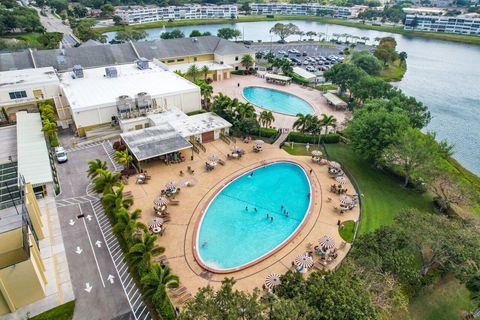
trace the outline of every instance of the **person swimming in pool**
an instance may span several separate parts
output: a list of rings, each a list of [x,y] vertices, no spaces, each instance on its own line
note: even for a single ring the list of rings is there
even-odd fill
[[[257,212],[257,208],[255,206],[254,211]]]
[[[208,242],[206,241],[207,240],[203,241],[201,246],[202,248],[206,247]]]

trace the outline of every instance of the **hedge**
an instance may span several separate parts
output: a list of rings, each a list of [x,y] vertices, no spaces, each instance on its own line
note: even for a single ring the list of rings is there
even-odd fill
[[[186,113],[188,116],[191,116],[204,113],[207,112],[207,111],[203,109],[198,109],[200,110],[196,110]]]
[[[292,73],[291,78],[292,76],[292,81],[295,83],[307,85],[309,84],[309,81],[302,77],[294,73]]]
[[[287,141],[289,141],[301,143],[318,143],[319,139],[319,135],[306,134],[298,132],[290,132],[287,138]],[[336,133],[331,133],[322,135],[321,136],[323,142],[328,144],[331,143],[338,143],[340,140],[340,136]]]
[[[259,128],[259,130],[258,135],[262,137],[270,138],[276,135],[277,135],[278,131],[277,129],[269,128]]]

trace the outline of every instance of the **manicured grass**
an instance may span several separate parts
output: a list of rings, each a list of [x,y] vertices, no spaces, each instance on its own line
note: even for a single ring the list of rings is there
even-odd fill
[[[3,38],[8,39],[15,39],[22,40],[37,47],[42,45],[38,42],[38,38],[42,35],[42,33],[34,32],[30,32],[28,33],[12,34],[4,36],[3,37]]]
[[[439,320],[462,319],[462,311],[472,311],[474,306],[470,298],[469,293],[465,286],[461,284],[456,280],[452,278],[442,280],[432,288],[426,289],[415,298],[411,302],[409,306],[409,318],[404,315],[398,315],[395,319],[427,320]]]
[[[359,231],[360,234],[372,231],[384,225],[388,225],[392,223],[394,218],[402,209],[413,208],[424,211],[432,211],[431,199],[427,194],[422,195],[406,189],[402,188],[401,182],[379,170],[374,169],[371,164],[359,158],[348,145],[340,144],[331,144],[326,146],[330,157],[342,163],[351,173],[359,186],[360,194],[363,194],[362,201],[362,219]]]
[[[306,144],[297,143],[293,143],[293,146],[290,145],[290,142],[286,142],[282,148],[284,150],[290,154],[295,155],[310,156],[312,151],[315,150],[319,150],[323,152],[323,149],[316,146],[310,145],[309,151],[306,150],[305,145]]]
[[[30,318],[32,320],[69,320],[73,318],[73,316],[75,305],[75,301],[71,301],[71,302],[66,303],[57,307],[47,311],[34,317]]]
[[[406,71],[407,67],[406,68],[406,63],[401,64],[400,61],[401,60],[397,60],[392,63],[390,63],[388,67],[381,72],[379,77],[385,81],[389,82],[392,81],[400,81],[403,77]]]
[[[315,86],[315,89],[322,91],[337,90],[338,88],[338,86],[334,84],[322,84],[324,85],[319,85]]]
[[[423,32],[404,30],[403,27],[395,26],[375,26],[370,24],[341,19],[318,17],[314,16],[276,15],[272,19],[265,16],[251,16],[242,16],[236,19],[214,19],[180,20],[171,22],[165,21],[158,21],[150,23],[127,26],[126,28],[142,29],[168,27],[181,26],[214,24],[244,22],[268,21],[291,20],[299,20],[314,21],[322,23],[333,24],[363,29],[380,31],[400,34],[412,36],[417,36],[434,39],[459,42],[480,45],[480,37],[476,36],[428,32]],[[96,32],[101,33],[122,30],[126,26],[111,26],[107,27],[95,28]]]
[[[351,243],[353,240],[354,233],[355,231],[355,223],[353,220],[350,220],[342,222],[343,228],[339,229],[339,233],[343,240],[344,240],[349,243]]]

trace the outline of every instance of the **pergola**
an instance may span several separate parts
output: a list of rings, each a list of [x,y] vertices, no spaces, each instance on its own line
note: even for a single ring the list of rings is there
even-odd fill
[[[323,95],[327,100],[327,102],[335,107],[335,109],[340,108],[345,108],[347,107],[347,103],[341,99],[336,95],[332,93],[328,92]]]
[[[268,73],[265,76],[266,81],[272,83],[289,84],[291,81],[291,77],[274,74]]]

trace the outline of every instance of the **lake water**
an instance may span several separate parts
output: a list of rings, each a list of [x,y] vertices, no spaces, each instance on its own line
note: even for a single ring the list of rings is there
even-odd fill
[[[402,81],[395,84],[407,94],[415,97],[428,106],[432,116],[432,121],[426,129],[437,133],[438,139],[445,139],[455,145],[454,156],[460,163],[473,172],[480,176],[480,46],[408,36],[341,26],[324,24],[310,21],[282,21],[285,23],[292,22],[305,32],[310,30],[327,33],[328,35],[345,33],[362,37],[366,36],[372,39],[378,37],[393,36],[398,44],[398,50],[407,52],[408,56],[407,62],[408,69]],[[228,27],[236,28],[243,32],[242,38],[249,40],[275,41],[279,39],[269,34],[270,28],[279,21],[267,21],[263,22],[255,22],[177,27],[188,36],[192,30],[210,31],[214,36],[219,28]],[[161,31],[169,31],[175,28],[158,28],[146,30],[148,34],[148,40],[159,39]],[[116,33],[106,33],[110,41]],[[293,36],[286,39],[290,41],[299,39]]]

